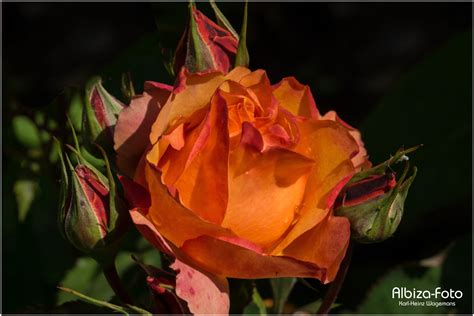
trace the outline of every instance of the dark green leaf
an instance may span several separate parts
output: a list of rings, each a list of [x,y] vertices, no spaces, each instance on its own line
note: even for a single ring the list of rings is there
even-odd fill
[[[33,179],[21,179],[16,181],[13,187],[13,191],[14,191],[17,203],[18,211],[18,218],[20,222],[24,221],[27,215],[33,201],[38,188],[37,182]]]
[[[71,288],[86,295],[102,300],[109,301],[114,294],[107,282],[100,267],[94,259],[87,257],[83,257],[78,259],[75,266],[66,275],[60,283],[61,287]],[[120,275],[133,264],[134,264],[130,257],[131,253],[122,252],[117,256],[116,263],[117,268]],[[73,294],[62,291],[58,293],[57,304],[61,304],[68,301],[75,300],[76,298]]]
[[[37,127],[33,121],[29,117],[20,115],[13,118],[12,125],[15,136],[19,143],[24,146],[28,148],[33,148],[37,149],[41,147],[40,133]]]

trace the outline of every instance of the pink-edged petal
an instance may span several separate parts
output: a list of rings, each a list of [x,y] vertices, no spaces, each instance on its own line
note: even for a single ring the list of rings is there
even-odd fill
[[[197,315],[206,314],[228,314],[230,306],[228,281],[223,277],[203,272],[188,265],[177,259],[170,267],[178,272],[176,279],[176,294],[182,299],[187,302],[190,312]]]
[[[171,91],[171,87],[160,83],[147,82],[145,85],[145,91],[142,95],[138,95],[133,98],[130,105],[126,107],[120,112],[114,133],[114,148],[117,154],[117,164],[120,170],[128,176],[133,177],[136,167],[148,144],[148,136],[150,133],[152,124],[156,119],[161,108],[169,96]]]

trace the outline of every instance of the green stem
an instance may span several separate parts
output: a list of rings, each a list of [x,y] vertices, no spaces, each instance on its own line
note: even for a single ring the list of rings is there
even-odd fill
[[[349,244],[347,252],[345,257],[342,262],[338,272],[334,281],[331,283],[329,288],[317,313],[321,315],[327,315],[329,312],[332,306],[336,300],[345,278],[349,267],[352,256],[353,248],[352,239]]]
[[[103,272],[106,279],[109,284],[113,290],[116,296],[124,303],[128,304],[132,304],[130,297],[122,285],[116,269],[115,264],[114,262],[111,263],[103,267]]]

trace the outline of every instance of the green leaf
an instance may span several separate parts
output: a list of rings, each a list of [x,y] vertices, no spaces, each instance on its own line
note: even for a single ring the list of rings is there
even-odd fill
[[[267,315],[267,311],[264,303],[256,287],[254,287],[252,293],[252,301],[246,306],[244,310],[244,314],[250,314]]]
[[[274,313],[281,314],[283,311],[284,306],[297,280],[296,278],[273,278],[275,279],[270,279],[270,281],[273,293],[274,303]]]
[[[21,115],[13,118],[12,123],[13,131],[16,138],[20,144],[28,148],[33,148],[37,149],[41,147],[40,132],[35,124],[30,118],[26,116]]]
[[[84,294],[98,299],[107,301],[111,299],[114,293],[107,282],[98,263],[90,257],[80,257],[77,261],[74,267],[68,272],[60,283],[61,287],[71,288]],[[119,275],[121,275],[134,264],[128,252],[120,252],[116,259],[116,264]],[[76,297],[70,293],[64,292],[59,292],[57,298],[57,304],[61,304],[68,301],[75,300]]]
[[[239,66],[248,67],[249,63],[249,55],[246,42],[247,27],[248,5],[248,1],[245,1],[244,15],[243,20],[241,31],[239,38],[239,42],[235,61],[235,67]]]
[[[20,222],[24,221],[27,215],[33,201],[38,188],[37,182],[32,179],[21,179],[16,181],[13,187],[13,191],[14,191],[17,203],[18,211],[18,218]]]
[[[400,267],[395,269],[382,278],[368,293],[366,298],[359,307],[357,312],[363,314],[421,314],[436,313],[441,314],[447,311],[446,307],[439,307],[429,306],[425,303],[424,306],[401,306],[400,301],[412,301],[408,299],[399,299],[396,297],[392,299],[392,289],[395,287],[405,287],[410,290],[414,288],[421,290],[426,290],[433,291],[440,286],[441,271],[440,267],[431,268],[413,267]],[[412,299],[414,301],[427,302],[426,299]],[[437,301],[434,297],[428,301]]]

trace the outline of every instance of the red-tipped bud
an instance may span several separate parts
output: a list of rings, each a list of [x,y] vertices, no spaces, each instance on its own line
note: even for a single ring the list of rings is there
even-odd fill
[[[59,226],[64,237],[75,247],[102,262],[112,259],[115,254],[119,241],[126,231],[130,222],[125,202],[116,194],[114,179],[111,174],[107,159],[106,162],[108,172],[107,177],[103,175],[91,165],[76,151],[78,164],[74,167],[67,155],[60,154],[62,170],[61,204],[59,214]]]
[[[406,198],[410,187],[416,175],[417,169],[415,168],[412,176],[406,178],[409,168],[408,162],[406,162],[405,169],[401,177],[397,180],[393,171],[389,168],[393,164],[407,159],[405,154],[415,149],[409,149],[405,151],[400,150],[391,159],[368,170],[363,171],[356,175],[346,187],[341,192],[337,198],[334,206],[335,214],[339,216],[344,216],[348,218],[351,224],[351,237],[357,241],[364,243],[371,243],[383,241],[393,235],[400,223],[404,210],[404,202]]]
[[[84,143],[87,144],[96,144],[100,145],[108,150],[112,149],[113,143],[113,130],[117,121],[118,116],[124,105],[109,93],[105,89],[102,85],[101,78],[95,77],[90,80],[86,88],[86,94],[83,117]]]
[[[232,29],[221,27],[209,19],[200,11],[195,8],[194,4],[191,4],[188,24],[179,42],[175,52],[173,69],[177,75],[184,65],[190,72],[199,72],[216,70],[225,73],[229,72],[234,64],[236,56],[238,44],[238,39],[235,33]]]

